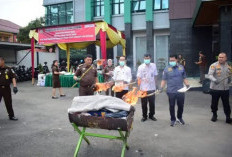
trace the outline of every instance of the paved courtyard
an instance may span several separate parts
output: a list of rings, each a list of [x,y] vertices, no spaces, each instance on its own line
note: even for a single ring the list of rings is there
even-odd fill
[[[225,117],[220,101],[218,116],[219,120],[215,123],[210,121],[211,116],[210,107],[210,96],[198,91],[189,91],[186,95],[184,118],[186,125],[176,125],[174,128],[169,126],[170,121],[167,96],[164,92],[156,97],[156,113],[157,123],[149,120],[144,123],[140,122],[141,116],[141,108],[140,101],[136,106],[135,118],[133,125],[133,129],[128,140],[130,148],[126,153],[126,157],[218,157],[232,157],[232,125],[225,123]],[[0,110],[0,157],[69,157],[73,156],[79,136],[70,124],[68,118],[67,110],[71,104],[73,97],[78,95],[78,89],[64,88],[67,97],[56,100],[51,99],[51,88],[32,86],[30,82],[18,83],[19,92],[15,95],[13,93],[13,101],[15,113],[20,121],[9,121],[7,115],[4,103],[1,101]],[[121,153],[122,143],[119,141],[90,137],[91,146],[89,146],[83,141],[80,151],[79,157],[89,157],[93,156],[98,157],[118,157]],[[101,133],[117,135],[117,131],[111,131],[96,129],[87,129],[87,131]],[[230,101],[232,105],[232,97]]]

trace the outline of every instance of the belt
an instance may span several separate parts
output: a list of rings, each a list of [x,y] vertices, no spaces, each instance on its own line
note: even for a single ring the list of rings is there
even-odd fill
[[[0,88],[5,88],[9,86],[6,86],[0,85]]]
[[[91,88],[93,86],[91,85],[83,86],[79,85],[82,87],[87,88]]]

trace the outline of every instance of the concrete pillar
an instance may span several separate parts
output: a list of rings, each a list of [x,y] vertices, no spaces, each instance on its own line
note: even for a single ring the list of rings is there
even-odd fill
[[[231,60],[231,51],[232,35],[231,31],[232,17],[232,11],[231,6],[221,6],[220,9],[220,20],[219,24],[220,28],[220,50],[221,52],[225,52],[227,55],[228,60]]]
[[[146,0],[146,37],[147,43],[146,41],[147,45],[147,52],[145,52],[150,54],[152,59],[154,59],[154,44],[153,29],[153,5],[154,7],[153,2],[155,0]]]
[[[145,52],[150,54],[152,59],[154,59],[154,44],[153,29],[153,22],[151,21],[147,21],[146,24],[146,35],[147,43],[146,41],[147,45],[147,52]]]
[[[132,68],[133,66],[133,39],[132,24],[130,23],[125,23],[125,28],[126,44],[126,53],[127,61],[127,65]]]

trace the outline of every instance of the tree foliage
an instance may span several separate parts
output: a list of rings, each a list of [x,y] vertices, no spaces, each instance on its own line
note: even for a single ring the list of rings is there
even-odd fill
[[[27,26],[19,29],[19,34],[17,36],[18,41],[22,43],[30,43],[29,33],[31,29],[33,29],[39,27],[44,26],[45,21],[43,17],[39,17],[41,18],[36,18],[36,19],[30,22],[29,23]]]

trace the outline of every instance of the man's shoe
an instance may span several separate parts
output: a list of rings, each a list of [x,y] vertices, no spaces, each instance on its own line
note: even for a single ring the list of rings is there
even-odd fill
[[[157,119],[153,116],[154,117],[150,117],[148,118],[154,121],[157,121]]]
[[[217,120],[217,115],[215,114],[214,113],[211,119],[211,121],[216,122]]]
[[[148,119],[143,117],[141,120],[141,122],[143,122],[147,120]]]
[[[58,99],[58,97],[54,96],[52,96],[52,99]]]
[[[18,119],[19,118],[13,117],[9,117],[10,120],[17,121]]]
[[[185,123],[183,119],[181,118],[182,119],[178,119],[180,124],[185,125]]]
[[[232,123],[232,119],[229,117],[226,118],[226,123],[231,124]]]
[[[176,121],[171,121],[170,126],[174,127]]]

